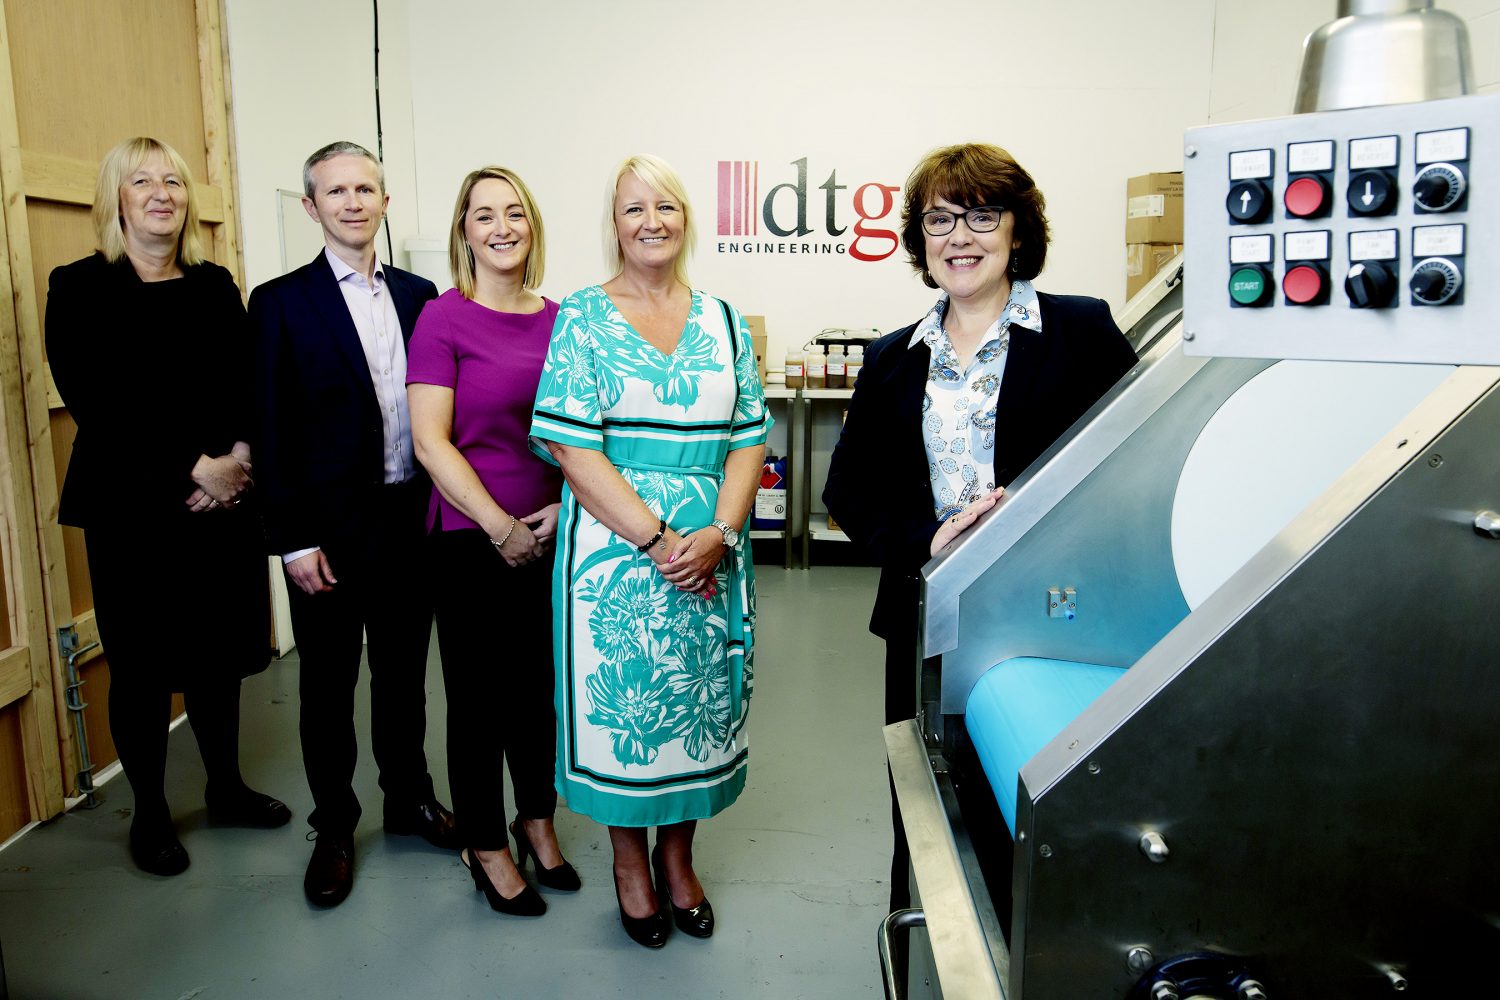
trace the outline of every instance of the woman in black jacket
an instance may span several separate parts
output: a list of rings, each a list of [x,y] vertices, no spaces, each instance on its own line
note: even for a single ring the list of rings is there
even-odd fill
[[[251,490],[249,334],[240,294],[228,271],[203,259],[191,179],[180,156],[167,144],[142,136],[119,144],[101,162],[93,215],[99,251],[51,272],[47,304],[46,343],[53,378],[78,427],[60,504],[59,522],[83,529],[98,627],[109,665],[109,728],[135,799],[130,834],[131,855],[140,869],[163,876],[181,873],[190,862],[173,829],[164,780],[171,693],[181,690],[207,773],[206,801],[211,819],[237,825],[275,827],[291,819],[285,804],[245,786],[237,764],[240,679],[264,669],[269,660],[269,599],[267,569]]]
[[[905,184],[902,240],[912,265],[926,285],[942,292],[925,317],[870,345],[831,464],[823,500],[842,528],[880,562],[881,576],[870,630],[886,640],[886,723],[910,719],[916,715],[919,569],[998,502],[1005,486],[1035,460],[1137,361],[1102,300],[1037,292],[1031,284],[1044,265],[1049,239],[1044,199],[1030,175],[1003,149],[983,143],[936,149],[919,163]],[[906,906],[906,855],[898,816],[892,907]]]

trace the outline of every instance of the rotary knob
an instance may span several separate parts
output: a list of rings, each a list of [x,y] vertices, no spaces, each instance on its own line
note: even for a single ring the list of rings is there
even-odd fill
[[[1367,261],[1354,263],[1347,273],[1344,286],[1352,308],[1384,308],[1390,304],[1396,287],[1396,276],[1387,265],[1378,262]]]
[[[1413,182],[1413,195],[1415,203],[1423,210],[1434,213],[1447,211],[1454,207],[1466,191],[1466,179],[1462,168],[1449,163],[1435,163],[1422,168]]]
[[[1414,302],[1425,305],[1442,305],[1452,300],[1462,286],[1462,273],[1455,263],[1445,258],[1434,257],[1421,260],[1414,268],[1409,285]]]

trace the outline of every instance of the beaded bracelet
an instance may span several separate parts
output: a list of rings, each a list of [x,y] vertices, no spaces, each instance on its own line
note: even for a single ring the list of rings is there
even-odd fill
[[[667,522],[663,519],[659,519],[659,527],[655,535],[651,537],[648,541],[638,547],[639,552],[646,553],[663,538],[667,529]]]
[[[490,541],[499,550],[511,536],[515,529],[517,521],[515,516],[511,514],[511,522],[508,530],[504,537],[498,540],[491,538]]]

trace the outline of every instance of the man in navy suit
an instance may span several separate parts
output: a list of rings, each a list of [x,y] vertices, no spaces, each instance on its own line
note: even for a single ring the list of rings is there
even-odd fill
[[[357,752],[353,715],[363,635],[368,635],[372,737],[388,833],[417,834],[443,849],[458,847],[452,815],[436,800],[424,752],[426,659],[432,614],[423,550],[430,481],[415,460],[405,392],[406,347],[422,305],[438,294],[431,281],[379,262],[374,247],[386,207],[383,169],[367,149],[341,141],[318,150],[304,163],[304,208],[322,228],[326,247],[311,263],[254,289],[248,308],[257,336],[257,480],[262,489],[271,551],[283,558],[300,661],[300,731],[304,763],[315,807],[309,819],[317,838],[303,886],[310,901],[330,907],[344,901],[353,883],[353,834],[362,810],[352,788]]]

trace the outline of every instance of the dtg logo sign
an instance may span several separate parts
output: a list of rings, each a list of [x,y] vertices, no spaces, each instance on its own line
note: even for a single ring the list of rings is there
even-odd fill
[[[807,156],[789,163],[796,171],[796,179],[773,184],[761,198],[761,174],[759,161],[718,161],[717,251],[722,254],[845,254],[863,262],[876,262],[891,256],[900,246],[900,237],[894,226],[899,186],[870,182],[859,185],[847,199],[838,194],[850,188],[838,182],[836,169],[815,189],[823,194],[812,198],[822,207],[821,233],[808,226],[810,203]],[[840,223],[853,213],[852,230]]]

